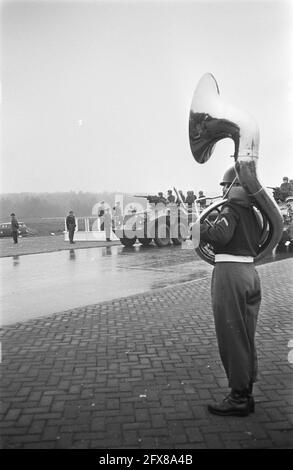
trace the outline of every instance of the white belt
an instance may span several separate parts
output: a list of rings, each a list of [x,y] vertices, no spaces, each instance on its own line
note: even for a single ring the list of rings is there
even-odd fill
[[[254,258],[250,256],[239,256],[228,254],[216,254],[215,257],[215,262],[233,262],[248,263],[252,263],[254,262]]]

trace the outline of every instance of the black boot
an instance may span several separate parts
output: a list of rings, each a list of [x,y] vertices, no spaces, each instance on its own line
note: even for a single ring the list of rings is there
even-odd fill
[[[251,411],[252,413],[252,403],[251,405],[248,389],[242,391],[238,391],[232,390],[230,394],[221,402],[213,405],[208,405],[208,410],[210,413],[222,416],[248,416]],[[254,408],[254,401],[253,403],[253,410]]]

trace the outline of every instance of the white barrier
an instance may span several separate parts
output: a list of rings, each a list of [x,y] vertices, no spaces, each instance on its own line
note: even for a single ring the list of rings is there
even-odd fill
[[[94,222],[90,230],[90,217],[84,218],[76,218],[76,227],[74,235],[74,241],[106,241],[106,232],[100,229],[101,223],[99,218],[93,218]],[[66,226],[66,217],[65,222],[64,241],[69,241],[69,235]],[[110,236],[111,241],[119,241],[119,239],[111,229]],[[79,224],[80,220],[84,220],[84,230],[79,230]]]

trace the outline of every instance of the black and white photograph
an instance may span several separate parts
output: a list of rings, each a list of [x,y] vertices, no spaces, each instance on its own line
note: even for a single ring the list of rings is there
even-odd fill
[[[42,451],[51,456],[50,450],[77,450],[95,466],[135,469],[147,466],[189,466],[207,458],[206,451],[227,450],[249,451],[293,449],[293,74],[293,2],[289,0],[1,0],[1,43],[0,314],[0,449]]]

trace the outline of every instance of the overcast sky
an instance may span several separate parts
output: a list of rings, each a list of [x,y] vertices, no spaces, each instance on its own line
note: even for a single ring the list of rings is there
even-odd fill
[[[280,185],[283,175],[293,179],[292,137],[293,109],[293,2],[284,0],[265,1],[150,1],[19,1],[2,1],[2,80],[2,111],[1,192],[42,191],[112,191],[156,193],[171,188],[203,190],[212,196],[219,192],[219,181],[224,171],[233,161],[229,156],[233,151],[233,141],[226,140],[218,144],[211,159],[204,166],[195,162],[189,149],[188,124],[190,105],[196,84],[204,73],[211,72],[216,77],[223,100],[251,113],[260,127],[260,153],[258,171],[261,182],[267,186]]]

